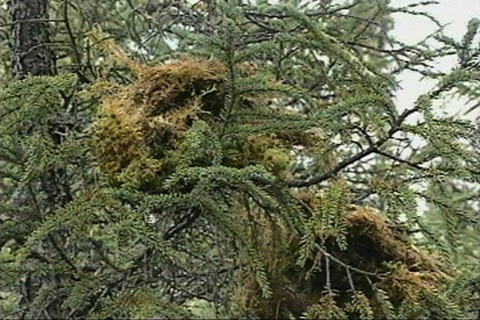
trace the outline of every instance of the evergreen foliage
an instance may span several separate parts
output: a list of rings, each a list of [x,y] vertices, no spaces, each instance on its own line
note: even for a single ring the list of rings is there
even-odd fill
[[[460,117],[440,115],[438,101],[455,93],[476,103],[480,97],[480,23],[473,19],[460,42],[440,33],[435,37],[442,47],[434,51],[424,44],[406,47],[390,36],[395,11],[431,17],[415,9],[431,2],[395,8],[386,0],[339,3],[332,1],[284,1],[250,4],[240,1],[163,2],[108,0],[88,15],[73,4],[52,2],[52,14],[63,14],[64,23],[51,34],[59,41],[70,39],[71,47],[59,61],[64,70],[55,76],[3,82],[0,92],[0,315],[4,318],[188,318],[365,319],[472,318],[480,316],[478,177],[480,170],[477,125]],[[413,106],[401,109],[396,105],[397,75],[404,70],[415,70],[436,81],[436,86],[419,97]],[[436,56],[457,54],[458,66],[445,74],[428,65]],[[44,182],[51,169],[63,171],[54,200]],[[115,10],[133,19],[124,26],[112,17]],[[427,142],[418,148],[414,141]],[[104,13],[106,22],[97,24]]]

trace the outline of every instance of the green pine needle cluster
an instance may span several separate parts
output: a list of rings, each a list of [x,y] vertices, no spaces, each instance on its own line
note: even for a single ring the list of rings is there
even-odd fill
[[[460,42],[439,34],[440,52],[456,53],[459,63],[451,72],[439,74],[425,66],[433,53],[421,46],[402,51],[389,48],[397,42],[389,36],[394,12],[412,12],[414,6],[392,8],[389,1],[375,1],[350,1],[349,5],[316,0],[318,7],[303,6],[303,1],[259,2],[255,5],[231,1],[216,1],[214,6],[176,6],[170,12],[191,12],[179,23],[163,18],[177,46],[165,56],[144,62],[121,40],[113,41],[107,29],[93,28],[83,41],[93,45],[92,56],[103,61],[88,84],[71,72],[4,83],[0,90],[0,314],[2,318],[143,318],[406,319],[430,318],[454,319],[475,317],[480,299],[477,243],[480,239],[478,208],[478,130],[474,122],[437,113],[438,101],[453,93],[479,101],[480,23],[473,19]],[[396,108],[397,73],[414,68],[436,80],[436,86],[403,111]],[[159,10],[148,13],[160,19],[167,10]],[[360,18],[373,14],[374,25]],[[418,140],[425,142],[420,148],[412,145]]]

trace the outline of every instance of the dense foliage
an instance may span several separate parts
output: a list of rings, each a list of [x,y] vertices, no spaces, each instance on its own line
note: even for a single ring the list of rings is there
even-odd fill
[[[478,188],[480,167],[479,128],[473,121],[440,113],[441,101],[452,95],[464,96],[476,105],[480,98],[480,20],[471,20],[462,39],[452,39],[439,32],[430,41],[410,47],[390,37],[394,13],[421,15],[438,22],[426,12],[433,1],[396,8],[388,0],[316,1],[259,1],[185,1],[110,0],[101,2],[80,0],[50,1],[52,49],[56,52],[57,75],[3,81],[0,93],[0,317],[5,318],[300,318],[313,319],[480,318],[480,225]],[[421,95],[412,106],[397,106],[395,96],[399,89],[398,75],[410,69],[436,81],[435,87]],[[436,58],[456,54],[459,63],[444,74],[433,67]],[[2,77],[12,72],[7,51],[1,45]],[[8,22],[8,10],[0,12],[1,18]]]

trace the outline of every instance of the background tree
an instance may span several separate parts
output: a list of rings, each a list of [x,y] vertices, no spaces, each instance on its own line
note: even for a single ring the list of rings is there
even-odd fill
[[[50,2],[51,42],[44,38],[38,43],[51,43],[59,75],[5,82],[0,94],[0,154],[1,158],[0,271],[1,295],[0,311],[4,317],[41,318],[251,317],[362,318],[447,318],[474,317],[478,300],[478,273],[473,262],[478,253],[472,242],[478,240],[479,223],[475,191],[479,165],[473,145],[479,137],[472,122],[436,114],[433,103],[454,91],[478,100],[478,22],[472,21],[461,42],[437,35],[444,47],[434,52],[423,45],[407,46],[390,37],[392,12],[413,12],[419,5],[394,8],[386,1],[309,1],[290,1],[246,3],[241,1],[108,1],[101,4],[73,0]],[[409,68],[439,81],[436,87],[420,97],[412,108],[399,112],[392,98],[397,90],[396,75]],[[433,57],[456,53],[460,64],[449,73],[437,73],[429,64]],[[428,141],[426,147],[414,148],[413,139]],[[419,211],[418,200],[428,203],[426,212]],[[421,119],[417,125],[408,122],[414,115]],[[17,68],[4,63],[4,73]],[[49,18],[42,12],[41,25]]]
[[[53,54],[50,45],[50,38],[49,34],[47,2],[45,0],[27,1],[11,1],[12,21],[12,32],[11,36],[12,42],[12,71],[15,78],[23,78],[29,75],[37,76],[38,75],[54,75],[54,63]]]

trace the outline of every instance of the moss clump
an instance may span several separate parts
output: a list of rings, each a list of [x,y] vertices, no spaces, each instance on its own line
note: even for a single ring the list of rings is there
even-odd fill
[[[438,286],[450,278],[441,264],[429,255],[420,251],[394,226],[374,211],[353,206],[340,220],[345,227],[347,247],[342,249],[338,244],[338,236],[326,231],[319,231],[315,241],[318,247],[312,249],[311,256],[302,267],[298,262],[298,254],[301,250],[302,243],[301,236],[291,235],[291,242],[284,243],[284,250],[273,250],[274,246],[268,230],[268,224],[263,225],[262,236],[257,238],[264,249],[268,274],[273,294],[269,300],[263,298],[258,284],[247,269],[241,278],[241,284],[234,298],[239,308],[261,318],[297,318],[303,315],[308,319],[315,318],[359,318],[361,314],[382,318],[388,317],[384,302],[390,303],[394,311],[405,316],[421,314],[402,309],[404,305],[418,305],[420,309],[424,308],[427,315],[429,307],[423,297],[433,294]],[[298,195],[306,206],[310,207],[322,204],[321,195]],[[379,294],[384,294],[384,298],[379,298]]]
[[[187,59],[140,69],[137,82],[119,89],[113,94],[104,99],[99,118],[94,125],[94,133],[93,146],[100,166],[114,182],[133,186],[150,185],[156,179],[171,172],[177,159],[172,151],[176,150],[183,136],[194,120],[201,119],[213,125],[223,106],[223,85],[224,69],[221,63],[211,60]]]

